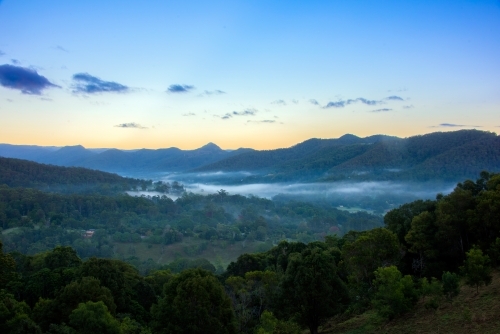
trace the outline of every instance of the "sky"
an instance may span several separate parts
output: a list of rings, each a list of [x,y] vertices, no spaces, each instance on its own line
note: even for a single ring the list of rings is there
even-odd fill
[[[271,149],[290,146],[311,138],[336,138],[348,133],[362,137],[378,134],[406,137],[438,131],[470,129],[499,132],[500,125],[500,1],[381,1],[377,0],[357,1],[278,1],[243,0],[209,1],[124,1],[0,0],[0,143],[52,146],[82,145],[88,148],[152,149],[172,147],[194,149],[212,142],[225,149],[244,147]]]

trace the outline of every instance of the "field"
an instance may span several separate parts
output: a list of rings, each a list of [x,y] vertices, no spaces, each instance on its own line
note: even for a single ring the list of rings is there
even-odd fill
[[[246,253],[262,252],[271,248],[273,244],[259,241],[241,241],[231,244],[225,241],[219,240],[209,241],[192,237],[185,237],[182,242],[169,245],[155,245],[144,243],[114,243],[116,257],[123,259],[132,256],[138,257],[142,262],[151,259],[156,263],[162,265],[167,264],[179,258],[194,259],[205,258],[217,267],[221,266],[225,269],[230,262],[236,260],[239,255]]]

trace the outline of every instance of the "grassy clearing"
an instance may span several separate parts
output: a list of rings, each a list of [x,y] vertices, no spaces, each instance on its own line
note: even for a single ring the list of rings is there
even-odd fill
[[[427,310],[421,301],[413,311],[399,318],[389,322],[382,321],[373,310],[357,316],[348,319],[344,319],[340,317],[334,318],[321,329],[320,333],[328,334],[341,333],[345,334],[386,333],[402,334],[409,333],[431,333],[442,334],[446,333],[467,334],[500,334],[500,273],[495,271],[492,283],[488,286],[480,288],[478,295],[476,289],[463,285],[460,294],[451,303],[443,300],[437,310]]]
[[[135,256],[144,261],[150,258],[157,263],[162,265],[167,264],[179,258],[195,259],[204,258],[216,266],[221,266],[225,269],[229,263],[236,260],[238,256],[244,253],[250,253],[261,252],[269,249],[272,245],[268,243],[257,241],[242,241],[231,244],[221,240],[209,241],[192,237],[184,238],[182,242],[164,246],[160,245],[153,245],[145,243],[115,243],[114,251],[118,258],[126,258],[131,256]]]

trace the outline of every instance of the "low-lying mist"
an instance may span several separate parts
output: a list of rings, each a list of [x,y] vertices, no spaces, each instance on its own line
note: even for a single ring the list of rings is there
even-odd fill
[[[252,174],[248,172],[234,172],[230,173],[218,172],[216,173],[172,173],[160,175],[158,173],[154,179],[169,182],[177,181],[182,183],[188,192],[199,194],[214,194],[222,189],[231,194],[238,194],[246,196],[255,196],[282,201],[305,201],[337,206],[343,209],[352,208],[359,210],[364,210],[381,214],[386,211],[402,204],[420,199],[434,199],[438,193],[447,194],[454,190],[455,184],[447,183],[407,183],[386,181],[382,182],[374,181],[352,182],[345,181],[314,183],[267,183],[237,184],[245,177]]]

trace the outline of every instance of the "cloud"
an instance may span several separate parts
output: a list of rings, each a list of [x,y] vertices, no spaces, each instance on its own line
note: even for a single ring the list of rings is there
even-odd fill
[[[65,52],[69,52],[68,50],[63,47],[59,45],[55,45],[57,46],[53,47],[53,49]]]
[[[405,109],[411,109],[415,107],[412,105],[407,105],[402,107]]]
[[[73,86],[74,90],[72,91],[75,93],[85,93],[90,94],[108,92],[125,92],[130,89],[126,86],[115,82],[109,81],[104,81],[87,73],[78,73],[73,75],[73,79],[75,82]]]
[[[124,123],[116,125],[113,127],[124,128],[130,128],[143,129],[147,129],[147,127],[145,127],[137,123],[133,122],[129,123]]]
[[[404,101],[404,99],[398,96],[393,96],[395,95],[387,97],[386,96],[385,100],[403,101]]]
[[[314,105],[319,105],[319,102],[315,99],[310,99],[309,102]]]
[[[220,95],[225,94],[227,93],[221,90],[215,90],[211,91],[205,90],[203,94],[200,95],[208,95],[206,96],[215,95]]]
[[[168,87],[167,92],[174,93],[185,93],[195,88],[193,85],[187,85],[173,84]]]
[[[299,103],[299,101],[295,99],[294,100],[293,98],[292,103],[297,104]]]
[[[386,112],[391,111],[394,109],[387,108],[384,108],[380,109],[373,110],[370,112]]]
[[[2,56],[6,54],[6,53],[0,50],[0,56]]]
[[[440,124],[435,126],[431,126],[431,128],[435,128],[444,127],[452,128],[459,127],[459,128],[464,127],[481,127],[483,126],[475,125],[465,125],[461,124],[447,123],[442,123]]]
[[[270,103],[273,104],[281,105],[285,106],[287,105],[285,101],[281,99],[280,100],[276,100]]]
[[[258,121],[248,120],[247,123],[276,123],[276,121],[274,120],[260,120]]]
[[[193,113],[187,113],[185,114],[181,115],[183,116],[194,116],[197,114]]]
[[[346,103],[346,101],[338,101],[336,102],[330,102],[323,108],[341,108],[345,107]]]
[[[48,88],[55,87],[61,87],[52,83],[48,79],[43,76],[39,75],[36,71],[32,69],[5,64],[6,65],[0,65],[0,85],[8,88],[21,90],[20,91],[24,94],[40,95],[43,90]]]
[[[242,111],[234,111],[231,113],[226,113],[225,115],[221,116],[214,115],[215,117],[219,117],[222,119],[226,120],[231,118],[235,116],[255,116],[255,115],[258,111],[259,110],[249,108]]]
[[[364,98],[360,97],[355,99],[341,100],[334,102],[330,102],[323,108],[342,108],[348,105],[360,102],[364,104],[372,106],[385,103],[383,101],[371,100]]]
[[[20,61],[16,59],[11,59],[11,63],[15,65],[19,65],[20,63]]]
[[[255,109],[247,109],[245,110],[240,112],[234,111],[232,113],[233,115],[240,116],[254,116],[257,112],[257,110]]]
[[[372,105],[376,105],[382,103],[381,101],[371,100],[370,100],[363,98],[358,98],[354,100],[347,100],[348,104],[354,103],[359,101],[360,102],[364,104],[372,106]]]

